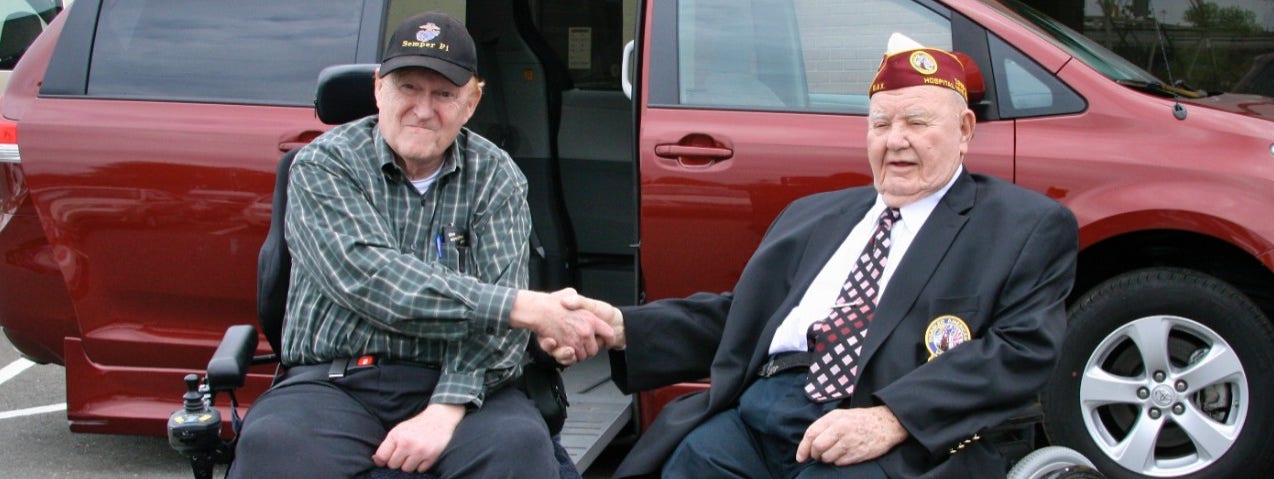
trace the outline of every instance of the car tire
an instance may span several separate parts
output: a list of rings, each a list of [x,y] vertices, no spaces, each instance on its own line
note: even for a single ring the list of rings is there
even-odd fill
[[[1083,472],[1088,472],[1095,469],[1091,461],[1075,450],[1059,446],[1048,446],[1036,450],[1028,454],[1015,464],[1007,475],[1007,479],[1051,479],[1068,474],[1077,477]],[[1089,477],[1094,477],[1090,473]]]
[[[1057,366],[1043,394],[1046,430],[1053,443],[1072,447],[1094,462],[1099,471],[1112,478],[1187,478],[1196,479],[1257,477],[1270,470],[1274,456],[1265,442],[1274,431],[1274,374],[1274,329],[1260,309],[1234,287],[1215,278],[1188,269],[1151,268],[1129,272],[1101,283],[1083,296],[1071,309],[1067,338]]]

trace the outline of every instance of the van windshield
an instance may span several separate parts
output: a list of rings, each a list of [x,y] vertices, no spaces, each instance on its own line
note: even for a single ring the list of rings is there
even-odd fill
[[[1033,30],[1052,43],[1114,81],[1125,83],[1164,84],[1161,80],[1096,42],[1040,12],[1016,0],[987,0],[987,4],[1005,13],[1008,17]]]

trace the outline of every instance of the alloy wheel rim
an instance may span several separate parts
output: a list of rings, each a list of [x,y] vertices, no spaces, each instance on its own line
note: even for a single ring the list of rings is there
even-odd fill
[[[1218,460],[1235,444],[1245,422],[1250,402],[1250,391],[1246,374],[1236,352],[1220,335],[1198,322],[1180,316],[1158,315],[1136,319],[1110,333],[1095,349],[1085,366],[1079,390],[1082,419],[1094,443],[1110,460],[1131,471],[1154,477],[1180,476],[1204,469]]]

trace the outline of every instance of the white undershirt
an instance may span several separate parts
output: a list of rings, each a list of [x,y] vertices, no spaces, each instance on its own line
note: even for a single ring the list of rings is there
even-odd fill
[[[417,189],[420,194],[425,194],[438,177],[441,168],[437,168],[431,175],[423,179],[417,180],[411,180],[412,185]]]
[[[828,316],[830,307],[834,304],[846,279],[856,265],[856,258],[861,253],[875,229],[879,216],[886,207],[879,192],[874,204],[854,227],[805,292],[798,305],[791,310],[777,329],[769,349],[769,355],[792,351],[807,351],[806,333],[812,323]],[[880,279],[879,298],[883,296],[890,279],[906,253],[918,232],[939,202],[962,172],[961,165],[944,187],[933,194],[900,208],[901,219],[893,225],[890,233],[891,244],[885,268]]]

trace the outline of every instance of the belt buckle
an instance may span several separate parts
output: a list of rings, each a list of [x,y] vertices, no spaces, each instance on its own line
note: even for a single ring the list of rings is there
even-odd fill
[[[349,360],[348,358],[341,358],[332,361],[327,374],[328,380],[333,380],[343,378],[345,375]]]
[[[353,370],[374,366],[379,362],[376,356],[372,355],[365,355],[355,358],[340,358],[332,361],[327,376],[329,380],[339,379],[345,377],[347,373]]]

